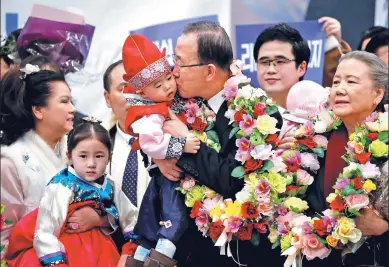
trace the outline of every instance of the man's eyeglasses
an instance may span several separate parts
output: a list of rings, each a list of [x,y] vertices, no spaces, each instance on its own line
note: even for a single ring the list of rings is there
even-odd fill
[[[180,68],[187,68],[192,67],[203,66],[207,64],[202,63],[194,64],[182,65],[179,63],[178,62],[177,57],[174,53],[173,56],[172,55],[174,65]]]
[[[270,66],[272,63],[274,67],[280,66],[281,67],[287,64],[292,61],[295,61],[295,59],[281,58],[278,58],[274,59],[262,59],[258,60],[258,64],[263,67],[270,67]]]

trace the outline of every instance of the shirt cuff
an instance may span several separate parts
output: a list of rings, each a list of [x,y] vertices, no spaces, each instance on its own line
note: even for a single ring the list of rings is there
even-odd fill
[[[177,137],[171,136],[170,139],[165,159],[179,159],[181,156],[183,152],[186,141],[186,137]]]
[[[100,228],[101,232],[105,235],[110,235],[115,232],[118,228],[117,220],[111,215],[112,214],[107,213],[109,224],[110,222],[111,228]]]
[[[327,52],[335,48],[338,48],[341,52],[341,46],[339,42],[336,38],[335,36],[331,35],[326,39],[325,46],[325,52]]]

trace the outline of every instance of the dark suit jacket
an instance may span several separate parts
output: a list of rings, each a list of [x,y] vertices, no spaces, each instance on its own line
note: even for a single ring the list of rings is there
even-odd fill
[[[235,194],[243,188],[244,183],[243,179],[238,179],[231,176],[232,170],[240,164],[235,159],[237,148],[235,142],[235,137],[231,138],[228,137],[233,127],[229,125],[229,120],[224,116],[227,109],[227,105],[225,101],[220,108],[217,114],[214,130],[217,132],[221,146],[221,149],[219,153],[203,144],[202,143],[198,154],[184,154],[178,162],[177,165],[187,173],[195,177],[201,184],[205,185],[219,193],[226,198],[235,198]],[[178,261],[178,266],[197,267],[219,267],[238,266],[234,261],[226,256],[220,256],[220,249],[214,245],[211,239],[203,237],[192,220],[188,229],[177,245],[177,251],[175,257]],[[282,266],[285,259],[280,253],[279,249],[272,250],[270,243],[265,235],[261,235],[261,244],[257,247],[252,245],[251,241],[230,241],[231,251],[235,259],[238,259],[237,250],[239,254],[239,259],[242,264],[248,264],[249,267],[275,267]],[[280,114],[278,113],[274,115],[280,123],[277,127],[281,128],[282,120]]]

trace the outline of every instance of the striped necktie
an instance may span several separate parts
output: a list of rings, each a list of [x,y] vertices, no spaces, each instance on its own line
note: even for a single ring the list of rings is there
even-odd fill
[[[126,164],[124,171],[122,186],[122,189],[125,194],[134,206],[137,206],[137,186],[138,170],[138,166],[137,151],[135,150],[131,150],[128,156]],[[136,139],[132,137],[129,141],[129,145],[131,146]]]

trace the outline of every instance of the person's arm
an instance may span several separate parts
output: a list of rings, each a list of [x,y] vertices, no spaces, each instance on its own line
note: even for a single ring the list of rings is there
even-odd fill
[[[1,198],[1,204],[5,204],[5,210],[1,217],[12,221],[12,224],[6,225],[4,227],[1,231],[1,244],[5,246],[4,252],[5,254],[8,246],[8,238],[15,224],[20,220],[24,213],[25,206],[23,192],[21,182],[17,173],[15,166],[11,160],[5,157],[1,157]]]
[[[34,237],[33,246],[42,265],[45,266],[52,266],[52,264],[67,266],[66,255],[62,245],[58,238],[61,229],[65,222],[67,215],[69,206],[73,197],[73,193],[70,189],[59,183],[55,183],[47,185],[40,203],[37,219]]]
[[[139,134],[139,143],[141,148],[143,152],[149,156],[154,159],[178,159],[181,155],[184,149],[186,137],[174,137],[167,133],[164,133],[162,129],[165,119],[162,115],[155,114],[151,115],[145,116],[138,120],[134,122],[131,126],[135,134]]]

